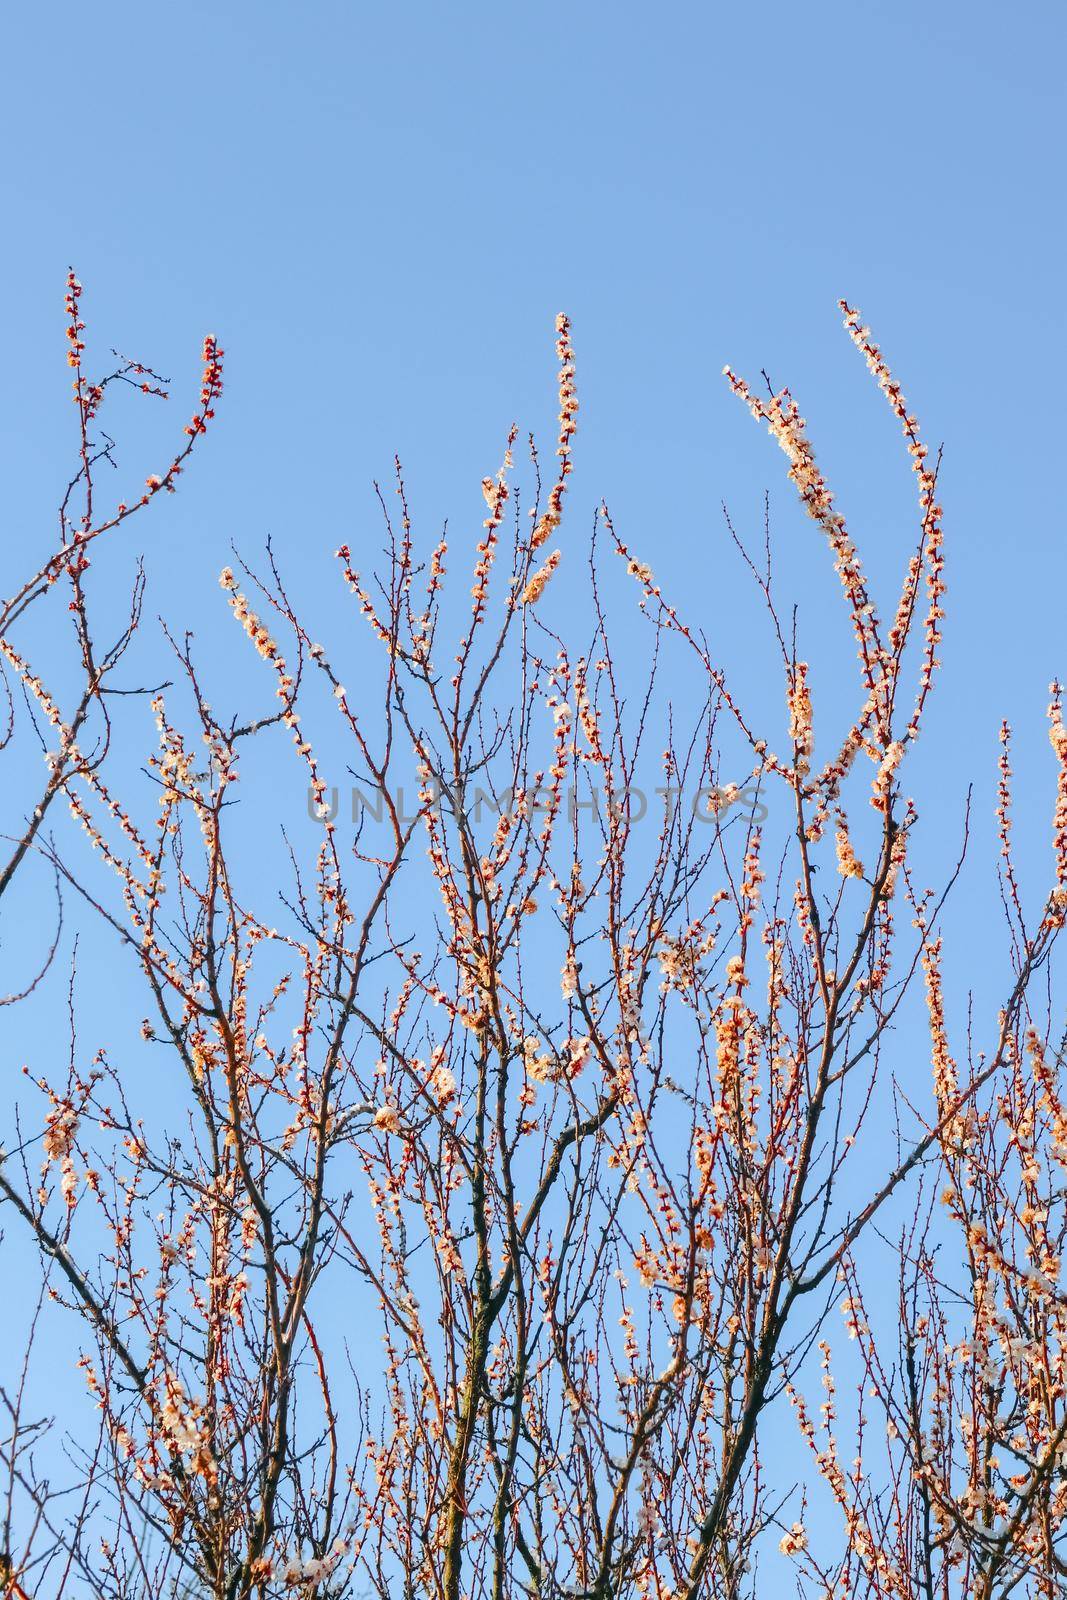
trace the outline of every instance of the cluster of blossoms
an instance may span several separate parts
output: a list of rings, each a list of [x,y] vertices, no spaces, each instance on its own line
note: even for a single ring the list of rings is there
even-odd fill
[[[79,1118],[79,1110],[69,1101],[56,1101],[46,1116],[43,1140],[45,1160],[42,1170],[43,1174],[47,1172],[49,1164],[58,1162],[60,1167],[60,1187],[66,1206],[72,1210],[76,1202],[77,1175],[73,1157],[74,1142],[77,1134]]]
[[[838,821],[835,833],[835,841],[838,871],[843,878],[862,878],[864,874],[863,864],[856,856],[850,834],[846,815],[843,810],[838,813]]]
[[[717,935],[714,929],[705,929],[703,919],[696,919],[676,936],[661,933],[657,950],[657,957],[662,975],[661,992],[666,993],[670,988],[684,995],[694,993],[700,986],[701,964],[715,948]]]
[[[653,588],[654,578],[651,566],[632,557],[627,564],[627,573],[636,578],[649,589]]]
[[[795,1521],[779,1542],[779,1548],[782,1553],[788,1556],[792,1556],[806,1550],[808,1546],[806,1529],[801,1521]]]
[[[592,1040],[587,1036],[567,1038],[559,1051],[545,1049],[537,1036],[531,1035],[523,1039],[522,1054],[526,1074],[532,1082],[541,1084],[571,1082],[580,1075],[589,1058]]]
[[[309,1593],[325,1583],[339,1568],[350,1549],[351,1541],[339,1535],[322,1555],[302,1557],[298,1555],[289,1556],[272,1554],[258,1557],[252,1565],[251,1576],[257,1584],[280,1583],[289,1589]]]
[[[545,544],[561,523],[567,479],[573,471],[572,440],[577,430],[578,402],[575,381],[575,370],[569,318],[561,313],[556,319],[557,352],[560,363],[559,382],[559,433],[556,453],[559,463],[557,479],[550,492],[547,507],[536,522],[531,539],[531,549],[536,550]]]
[[[561,554],[560,550],[554,550],[539,569],[531,576],[522,594],[522,604],[535,604],[541,597],[547,585],[558,566],[561,559]]]
[[[787,388],[766,401],[754,394],[747,384],[727,366],[722,370],[735,394],[746,404],[754,417],[765,422],[790,462],[789,477],[795,484],[807,514],[824,530],[834,556],[835,566],[851,610],[867,691],[873,698],[878,696],[880,676],[885,663],[879,639],[877,616],[867,590],[859,557],[843,517],[834,507],[834,497],[816,461],[814,450],[807,436],[805,419]]]
[[[936,651],[941,641],[942,601],[945,593],[942,509],[937,502],[937,474],[928,467],[929,448],[920,440],[918,419],[909,411],[900,383],[894,378],[882,352],[863,323],[859,310],[842,299],[839,304],[849,336],[858,348],[901,425],[918,486],[922,528],[921,545],[909,565],[909,573],[887,641],[894,660],[899,660],[916,602],[920,574],[925,568],[928,603],[924,618],[924,648],[918,690],[905,737],[913,739],[939,663]]]
[[[475,629],[483,617],[488,596],[488,584],[496,556],[499,539],[499,530],[510,493],[506,476],[512,465],[512,453],[513,431],[509,439],[503,463],[495,479],[489,477],[483,478],[482,489],[488,513],[483,522],[483,536],[476,547],[476,559],[473,571],[474,582],[471,591],[473,602],[471,629]],[[457,657],[457,663],[462,665],[465,649]]]
[[[1049,725],[1049,738],[1058,763],[1056,798],[1053,822],[1053,845],[1056,867],[1056,885],[1061,897],[1061,909],[1067,908],[1067,733],[1062,716],[1062,687],[1057,680],[1050,684]]]
[[[800,758],[810,757],[814,749],[814,738],[811,695],[807,677],[808,667],[805,661],[797,661],[792,671],[789,690],[790,738],[794,744]]]
[[[215,416],[214,407],[222,393],[224,352],[212,334],[204,338],[202,350],[203,368],[199,406],[183,429],[189,441],[183,451],[178,454],[163,474],[150,474],[146,480],[147,493],[141,499],[141,504],[146,504],[148,500],[162,489],[173,494],[176,490],[175,479],[182,473],[184,460],[198,437],[207,431],[208,424]]]
[[[81,357],[85,347],[81,335],[85,328],[85,323],[80,319],[78,302],[83,291],[83,287],[72,270],[68,273],[64,306],[68,319],[66,334],[69,346],[68,363],[72,368],[78,368],[81,364]]]

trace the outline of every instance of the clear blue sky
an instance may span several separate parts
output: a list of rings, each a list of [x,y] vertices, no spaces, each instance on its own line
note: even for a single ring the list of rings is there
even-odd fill
[[[825,555],[791,505],[781,458],[725,389],[721,366],[791,384],[875,578],[896,574],[911,536],[911,486],[889,417],[839,326],[839,295],[862,306],[933,442],[944,441],[949,593],[946,668],[923,759],[939,768],[930,852],[954,850],[963,792],[973,778],[987,811],[1001,714],[1019,727],[1023,767],[1046,784],[1021,826],[1043,852],[1053,796],[1043,719],[1048,678],[1064,669],[1062,404],[1064,215],[1062,201],[1064,11],[1051,3],[749,5],[336,3],[133,5],[40,4],[8,14],[2,83],[4,256],[0,450],[7,546],[42,550],[68,469],[71,420],[60,311],[65,267],[77,267],[95,348],[115,344],[173,376],[177,390],[170,430],[136,419],[121,458],[129,482],[153,467],[194,398],[201,335],[214,330],[228,350],[228,381],[217,430],[154,525],[150,606],[180,621],[220,604],[215,579],[232,539],[252,555],[269,531],[298,591],[313,589],[340,539],[378,538],[370,485],[402,453],[427,534],[445,517],[476,526],[481,475],[494,469],[511,419],[550,437],[555,409],[551,319],[562,308],[573,317],[582,408],[570,526],[576,544],[604,494],[624,535],[720,645],[734,678],[779,698],[742,611],[726,605],[720,501],[752,530],[768,486],[814,654],[831,589]],[[0,1071],[12,1075],[36,1044],[34,1011],[3,1020]]]

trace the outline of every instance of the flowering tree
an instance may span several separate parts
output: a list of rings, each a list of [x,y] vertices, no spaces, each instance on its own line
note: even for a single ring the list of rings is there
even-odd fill
[[[829,546],[859,655],[855,717],[816,736],[810,678],[764,565],[745,555],[766,607],[786,697],[782,727],[758,729],[718,661],[602,507],[594,525],[580,647],[552,623],[551,597],[575,545],[562,534],[578,408],[569,324],[558,319],[559,439],[547,487],[531,440],[526,508],[513,431],[493,477],[469,583],[443,536],[421,555],[398,462],[383,571],[365,580],[344,544],[337,563],[381,664],[357,695],[289,596],[278,564],[222,570],[225,599],[260,657],[273,708],[223,715],[187,641],[176,646],[180,687],[155,696],[154,813],[112,796],[78,741],[120,653],[91,650],[82,572],[92,519],[94,389],[77,380],[85,517],[24,595],[69,581],[85,674],[85,711],[63,715],[12,644],[4,655],[56,729],[44,805],[61,792],[98,858],[44,840],[33,812],[7,874],[36,854],[124,950],[145,989],[144,1039],[159,1063],[151,1091],[104,1055],[31,1069],[44,1109],[0,1170],[0,1195],[38,1246],[47,1292],[76,1327],[100,1432],[87,1428],[73,1515],[61,1515],[35,1477],[33,1432],[13,1406],[5,1562],[25,1594],[382,1597],[736,1598],[755,1591],[759,1563],[789,1560],[814,1595],[987,1596],[1059,1593],[1064,1575],[1065,1305],[1060,1280],[1067,1140],[1049,962],[1067,908],[1067,738],[1055,689],[1050,713],[1057,788],[1052,884],[1037,914],[1025,914],[1011,852],[1007,731],[998,800],[1012,957],[988,1045],[955,1060],[941,976],[940,898],[916,885],[910,860],[919,812],[901,787],[937,673],[944,584],[938,477],[898,385],[853,307],[844,321],[901,426],[917,489],[916,531],[890,622],[883,621],[789,391],[760,398],[727,369],[729,385],[780,444],[804,506]],[[300,774],[314,822],[273,876],[242,847],[241,773],[266,741]],[[892,1028],[925,980],[931,1088],[901,1114]],[[868,1310],[864,1247],[906,1194],[898,1315]],[[612,557],[646,624],[650,648],[636,675],[608,625]],[[857,1410],[840,1421],[826,1318],[839,1305],[853,1339]],[[361,799],[348,818],[324,752],[341,735]],[[688,708],[669,706],[662,668],[681,659],[701,684]],[[804,1488],[781,1468],[785,1433],[814,1452]],[[220,354],[211,341],[193,445],[218,394]],[[659,777],[653,814],[636,780],[650,746]],[[900,1139],[891,1159],[877,1130],[896,1105]],[[724,781],[723,748],[747,766],[744,785]],[[418,776],[414,809],[397,798],[406,762]]]

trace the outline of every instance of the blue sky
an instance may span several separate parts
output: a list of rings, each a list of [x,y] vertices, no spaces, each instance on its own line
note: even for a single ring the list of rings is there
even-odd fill
[[[482,474],[496,469],[510,421],[551,439],[555,406],[551,319],[562,308],[573,317],[582,408],[568,526],[577,547],[603,494],[624,537],[711,636],[736,681],[778,706],[782,695],[722,531],[721,502],[752,533],[769,487],[784,572],[799,597],[802,644],[817,660],[834,589],[825,554],[792,504],[780,455],[727,391],[721,366],[792,385],[874,579],[892,584],[912,539],[912,487],[891,419],[839,326],[838,296],[862,306],[933,442],[943,441],[949,594],[944,672],[922,759],[936,780],[927,845],[933,865],[953,854],[968,781],[988,812],[1001,714],[1018,726],[1022,773],[1041,785],[1019,821],[1025,849],[1044,867],[1052,778],[1043,718],[1049,678],[1063,669],[1062,413],[1064,220],[1061,199],[1063,11],[1043,2],[1013,12],[987,3],[752,6],[342,4],[37,5],[9,18],[3,71],[4,355],[0,439],[9,553],[44,550],[73,446],[60,306],[67,263],[78,269],[94,348],[115,344],[174,378],[173,415],[131,414],[120,442],[124,483],[157,467],[196,393],[201,336],[213,330],[228,350],[227,388],[217,425],[173,500],[113,558],[127,564],[145,537],[152,546],[150,608],[203,629],[209,652],[227,627],[215,579],[233,541],[253,556],[269,532],[297,595],[316,596],[336,622],[345,598],[323,599],[337,543],[379,539],[371,484],[402,454],[422,531],[478,525]],[[0,1070],[13,1074],[33,1045],[34,1011],[5,1019]],[[991,901],[980,875],[962,888],[963,906]]]

